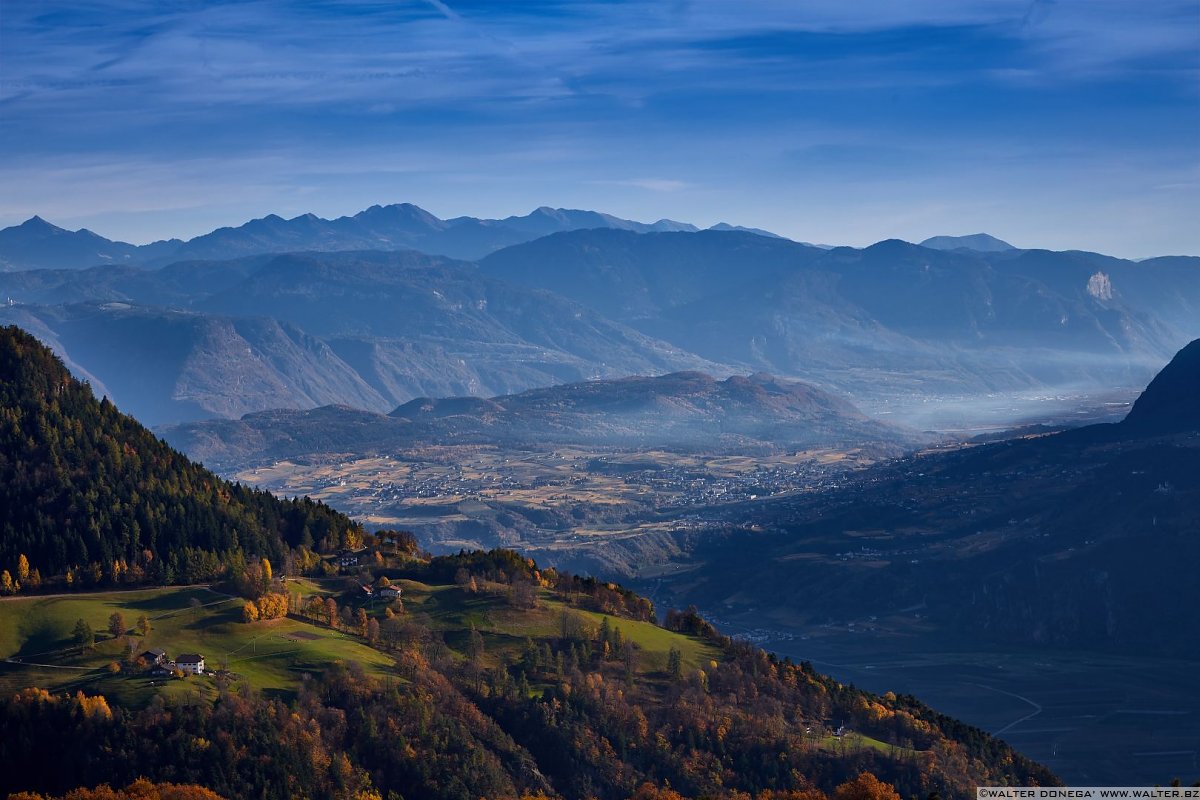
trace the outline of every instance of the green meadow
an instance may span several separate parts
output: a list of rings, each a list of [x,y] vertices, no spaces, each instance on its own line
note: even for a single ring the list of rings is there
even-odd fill
[[[201,586],[114,592],[6,599],[0,602],[0,692],[14,692],[31,685],[53,691],[83,690],[104,694],[122,705],[142,705],[155,695],[202,698],[215,696],[215,679],[212,675],[184,677],[155,676],[129,662],[130,642],[136,657],[150,648],[162,648],[171,659],[184,652],[204,655],[208,672],[224,669],[257,690],[287,695],[296,691],[304,673],[319,671],[336,661],[355,662],[371,675],[394,675],[392,656],[371,647],[357,636],[293,617],[247,624],[242,619],[242,600]],[[485,646],[485,663],[493,666],[520,659],[527,640],[555,639],[562,633],[564,622],[574,631],[596,633],[603,625],[604,615],[570,606],[547,591],[541,592],[536,609],[513,608],[502,594],[485,591],[470,593],[455,585],[433,585],[411,580],[398,580],[404,592],[404,618],[425,626],[443,639],[456,658],[466,651],[471,628],[480,632]],[[709,642],[661,629],[653,624],[609,616],[609,624],[639,648],[636,671],[642,680],[659,681],[664,678],[670,649],[679,649],[685,670],[694,670],[721,656]],[[310,581],[289,585],[306,596],[327,595],[339,598],[339,605],[359,603],[346,580]],[[78,619],[87,622],[96,633],[95,647],[84,651],[75,641],[74,631]],[[122,614],[127,634],[114,638],[108,631],[109,618],[115,611]],[[136,633],[138,618],[147,616],[152,630],[144,637]],[[369,614],[383,621],[386,613],[382,604],[366,604]]]
[[[463,651],[470,628],[474,627],[483,637],[490,661],[495,664],[505,658],[512,660],[519,658],[527,637],[536,640],[553,638],[561,635],[564,612],[570,626],[600,630],[605,616],[599,613],[570,606],[546,592],[541,593],[537,608],[519,609],[511,607],[503,600],[485,591],[472,594],[454,585],[433,586],[410,580],[398,580],[397,584],[403,588],[406,612],[441,633],[450,647]],[[673,647],[681,651],[684,669],[694,669],[722,657],[713,645],[700,639],[669,631],[652,623],[609,616],[609,624],[639,648],[639,673],[649,675],[666,670],[669,652]]]
[[[350,635],[292,619],[283,619],[245,624],[241,617],[242,600],[202,588],[169,588],[138,591],[8,599],[0,604],[0,690],[13,691],[31,685],[55,691],[83,688],[111,696],[120,702],[138,704],[157,692],[167,694],[194,691],[201,695],[213,686],[212,677],[153,678],[127,665],[127,637],[133,636],[138,654],[157,646],[173,657],[186,651],[204,654],[209,671],[224,667],[260,691],[289,693],[295,690],[304,672],[319,670],[336,660],[355,661],[374,674],[388,674],[392,659]],[[96,648],[81,652],[72,633],[81,618],[96,631]],[[128,634],[115,640],[107,630],[110,615],[116,611],[123,615]],[[152,629],[146,638],[133,633],[139,616],[148,617]],[[108,667],[115,661],[123,670],[113,675]]]

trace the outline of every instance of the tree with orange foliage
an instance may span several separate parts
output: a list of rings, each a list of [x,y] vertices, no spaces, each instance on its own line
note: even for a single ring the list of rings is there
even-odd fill
[[[863,772],[856,778],[840,785],[835,790],[832,800],[902,800],[892,785],[880,781],[871,773]]]
[[[804,789],[778,790],[765,790],[756,795],[755,800],[828,800],[827,795],[821,790],[814,788],[806,788]]]
[[[288,612],[288,599],[287,595],[276,593],[268,593],[261,596],[257,601],[258,618],[263,620],[276,619],[286,616]]]
[[[681,795],[668,786],[659,787],[647,782],[638,787],[629,800],[687,800]]]
[[[27,792],[21,792],[9,795],[9,800],[225,800],[221,796],[203,787],[195,785],[178,785],[170,783],[154,784],[142,777],[123,789],[114,789],[106,784],[93,789],[81,788],[71,790],[67,794],[57,797]]]

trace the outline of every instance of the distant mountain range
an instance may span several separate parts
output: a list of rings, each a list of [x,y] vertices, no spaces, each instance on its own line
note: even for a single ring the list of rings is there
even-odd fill
[[[52,345],[71,368],[150,425],[338,403],[381,413],[419,396],[491,396],[590,379],[696,370],[717,376],[763,372],[805,381],[848,396],[864,410],[921,427],[960,428],[982,420],[975,398],[1105,390],[1143,385],[1180,345],[1200,335],[1200,258],[1172,257],[1133,262],[1088,252],[1003,249],[990,236],[940,237],[929,247],[891,240],[864,248],[824,248],[724,225],[703,232],[670,220],[647,225],[592,212],[544,209],[504,220],[439,219],[412,205],[397,204],[334,220],[266,218],[190,240],[136,248],[33,221],[0,232],[0,253],[12,263],[35,256],[57,268],[0,272],[0,320],[21,324]],[[445,241],[467,242],[473,230],[475,254],[517,240],[474,263],[415,251]],[[1012,421],[1026,412],[1002,403],[996,422]],[[85,269],[83,252],[105,262]]]
[[[224,227],[189,240],[170,239],[139,246],[107,239],[86,229],[70,232],[36,216],[21,224],[0,230],[0,270],[74,269],[106,264],[132,264],[158,266],[174,261],[198,259],[230,259],[250,255],[296,251],[409,250],[464,259],[476,259],[501,248],[557,232],[596,228],[607,228],[637,232],[698,231],[694,225],[664,219],[654,223],[641,223],[598,212],[540,207],[529,214],[498,219],[480,219],[466,216],[443,220],[417,206],[403,203],[384,206],[375,205],[355,215],[328,220],[308,213],[288,220],[273,214],[235,227]],[[777,233],[719,223],[713,230],[740,230],[778,238]]]
[[[0,289],[45,301],[60,297],[68,303],[0,306],[0,320],[24,327],[52,346],[71,368],[149,425],[218,416],[234,417],[270,408],[309,408],[334,402],[382,412],[424,394],[498,394],[582,379],[721,367],[612,321],[558,295],[516,287],[482,273],[474,264],[411,253],[337,253],[280,256],[201,264],[181,263],[156,271],[116,268],[0,275]]]
[[[1142,386],[1181,344],[1200,333],[1200,258],[1166,258],[1132,262],[1087,252],[938,250],[893,240],[866,247],[825,250],[789,241],[718,232],[633,234],[612,229],[556,234],[494,253],[480,262],[485,272],[513,283],[544,288],[586,304],[609,317],[710,360],[812,380],[844,391],[866,403],[886,397],[894,407],[910,397],[934,394],[966,396],[1039,386]]]
[[[635,377],[568,384],[487,399],[478,397],[416,398],[386,416],[335,405],[308,411],[273,411],[247,415],[238,420],[212,420],[159,429],[170,443],[207,464],[228,471],[254,464],[323,452],[378,453],[445,443],[518,447],[569,444],[713,452],[869,446],[879,453],[898,454],[929,440],[927,436],[869,419],[851,404],[807,384],[782,380],[763,374],[717,380],[700,372],[684,372],[655,377]]]

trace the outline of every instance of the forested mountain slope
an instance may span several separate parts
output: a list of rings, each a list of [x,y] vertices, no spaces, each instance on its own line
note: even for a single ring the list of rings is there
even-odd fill
[[[265,492],[228,483],[179,454],[105,399],[97,400],[88,386],[75,379],[45,346],[19,328],[0,328],[0,563],[13,570],[22,554],[46,582],[59,579],[98,584],[110,580],[124,569],[161,583],[215,578],[224,559],[255,554],[282,560],[289,547],[310,546],[328,536],[336,540],[360,527],[327,507],[305,500],[280,500]]]

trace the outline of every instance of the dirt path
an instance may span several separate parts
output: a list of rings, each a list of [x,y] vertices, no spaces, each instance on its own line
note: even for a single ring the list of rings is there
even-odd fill
[[[1043,706],[1028,698],[1018,694],[982,684],[970,684],[987,690],[1014,698],[1026,703],[1035,709],[1033,712],[1013,721],[1001,728],[992,732],[992,736],[998,736],[1020,724],[1038,715],[1043,711]]]

